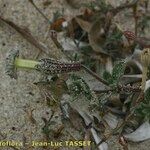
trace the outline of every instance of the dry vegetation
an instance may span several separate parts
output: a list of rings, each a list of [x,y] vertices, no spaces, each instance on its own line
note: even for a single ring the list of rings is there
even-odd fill
[[[0,0],[0,67],[1,71],[0,94],[0,141],[14,140],[23,142],[23,148],[13,146],[7,147],[0,147],[5,150],[8,149],[40,150],[49,149],[54,150],[58,149],[62,150],[73,149],[93,150],[97,149],[101,150],[114,149],[135,150],[133,149],[149,150],[150,126],[150,72],[150,39],[149,35],[150,23],[150,8],[149,0],[116,1],[98,0],[85,0],[81,1],[77,0],[41,0],[37,1],[31,0],[11,0]],[[42,141],[55,141],[78,140],[93,141],[90,147],[32,147],[31,144],[25,144],[35,140]]]

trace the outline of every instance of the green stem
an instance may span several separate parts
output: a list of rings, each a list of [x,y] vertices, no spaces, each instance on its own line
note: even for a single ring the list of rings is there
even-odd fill
[[[35,66],[40,63],[38,61],[30,60],[29,60],[17,58],[15,60],[15,66],[19,68],[26,68],[31,69],[35,69]]]

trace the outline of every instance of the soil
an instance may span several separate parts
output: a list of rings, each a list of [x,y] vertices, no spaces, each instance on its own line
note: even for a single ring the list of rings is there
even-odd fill
[[[25,40],[15,31],[4,24],[0,24],[0,141],[6,140],[23,141],[37,140],[41,140],[45,137],[41,133],[41,128],[43,127],[44,123],[41,118],[43,117],[48,118],[51,113],[51,108],[47,106],[46,102],[43,99],[39,93],[39,90],[33,83],[38,81],[40,77],[40,74],[34,71],[30,71],[24,70],[18,71],[18,80],[10,79],[5,73],[5,59],[8,52],[13,49],[20,49],[20,57],[31,59],[35,57],[38,51],[37,49]],[[14,22],[19,25],[27,27],[31,32],[39,41],[44,42],[44,38],[48,29],[49,25],[45,19],[39,14],[27,0],[0,0],[0,15]],[[63,11],[63,8],[66,16],[68,20],[73,16],[80,13],[80,10],[71,8],[64,0],[57,0],[53,1],[51,0],[51,4],[46,6],[42,3],[49,0],[37,0],[36,4],[48,18],[52,18],[53,13],[57,11]],[[129,150],[149,150],[150,144],[150,140],[139,143],[129,143]],[[50,39],[49,39],[44,43],[50,47],[50,53],[54,54],[58,59],[62,57],[62,55],[60,51],[56,49],[56,48]],[[116,137],[112,137],[108,142],[110,150],[120,150],[123,148],[118,144]],[[30,121],[29,112],[33,109],[33,116],[36,121],[36,125]],[[59,113],[55,113],[55,122],[60,123]],[[6,148],[0,147],[0,150],[10,150],[15,149],[10,147]],[[35,150],[41,150],[44,148],[35,148]],[[41,57],[45,57],[44,53]],[[30,149],[26,147],[25,147],[24,149]]]

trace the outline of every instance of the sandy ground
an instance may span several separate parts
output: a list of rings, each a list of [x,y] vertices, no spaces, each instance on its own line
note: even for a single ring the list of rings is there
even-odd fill
[[[20,50],[21,57],[30,58],[34,57],[38,51],[35,47],[30,44],[14,31],[9,28],[3,24],[0,24],[0,140],[10,140],[21,141],[27,138],[27,141],[33,140],[39,140],[44,138],[41,133],[41,129],[43,125],[42,117],[48,118],[51,111],[50,109],[43,100],[39,93],[39,91],[32,83],[37,81],[41,77],[37,72],[25,71],[18,71],[18,80],[14,80],[9,78],[5,73],[5,69],[4,68],[6,55],[9,50],[16,48]],[[41,16],[32,6],[27,0],[0,0],[0,15],[17,23],[18,25],[22,25],[28,27],[36,38],[42,41],[47,31],[48,27],[47,23]],[[65,9],[65,13],[68,18],[70,17],[70,11],[73,15],[78,12],[78,10],[73,10],[62,0],[56,0],[52,2],[52,4],[44,8],[43,4],[43,0],[39,0],[35,2],[47,16],[51,19],[53,13],[57,10]],[[150,145],[150,141],[146,141],[136,144],[129,144],[129,150],[149,150]],[[29,122],[25,110],[29,110],[34,109],[33,113],[34,117],[37,122],[36,127]],[[49,45],[51,53],[55,54],[56,58],[61,58],[61,54],[59,52],[52,43],[50,40],[46,41],[46,45]],[[122,149],[119,145],[115,143],[116,139],[114,136],[109,142],[109,146],[111,150],[117,150]],[[13,148],[4,148],[0,147],[0,150],[10,150]],[[42,150],[42,148],[37,148],[34,150]],[[59,119],[58,118],[56,113],[55,119]],[[33,133],[31,137],[31,132]]]

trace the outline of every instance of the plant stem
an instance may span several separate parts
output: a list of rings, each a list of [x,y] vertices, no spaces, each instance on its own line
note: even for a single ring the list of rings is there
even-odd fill
[[[38,61],[30,60],[29,60],[17,58],[15,59],[15,63],[14,63],[16,67],[21,68],[35,69],[35,66],[40,63]]]
[[[109,86],[109,83],[100,77],[97,75],[99,74],[97,74],[85,66],[86,65],[81,64],[81,67],[89,74],[95,78],[102,83],[107,86]],[[59,48],[66,57],[67,58],[70,60],[72,60],[72,58],[67,55],[64,51],[63,47],[62,46],[57,39],[57,37],[55,38],[51,37],[54,43],[57,47],[58,48]],[[78,45],[76,45],[78,49],[79,49]]]
[[[88,73],[94,77],[99,81],[103,83],[104,85],[109,86],[109,83],[105,80],[100,77],[95,73],[84,65],[82,63],[82,68]]]
[[[34,0],[29,0],[29,1],[35,8],[45,19],[49,24],[50,22],[50,21],[44,14],[36,5],[33,1]]]

